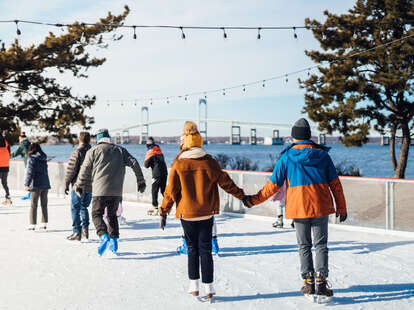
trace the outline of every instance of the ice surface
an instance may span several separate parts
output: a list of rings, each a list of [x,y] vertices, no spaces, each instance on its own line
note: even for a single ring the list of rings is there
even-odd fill
[[[25,231],[28,223],[29,202],[20,200],[15,193],[13,208],[0,208],[0,310],[43,310],[56,309],[60,310],[155,309],[320,309],[321,305],[311,304],[299,291],[302,281],[299,276],[299,262],[294,229],[275,230],[271,225],[271,221],[250,219],[223,215],[217,217],[220,257],[215,257],[215,286],[217,293],[214,304],[196,302],[187,292],[187,255],[177,255],[175,250],[181,243],[181,229],[179,221],[169,216],[165,232],[159,229],[158,217],[148,216],[146,212],[150,205],[124,202],[124,213],[127,223],[121,226],[121,234],[119,242],[119,256],[110,256],[109,251],[102,258],[97,255],[98,240],[91,223],[91,242],[87,243],[65,240],[72,230],[69,199],[49,197],[49,224],[47,233]],[[335,295],[331,304],[337,309],[414,309],[414,265],[413,261],[414,238],[345,230],[330,226],[330,279]]]

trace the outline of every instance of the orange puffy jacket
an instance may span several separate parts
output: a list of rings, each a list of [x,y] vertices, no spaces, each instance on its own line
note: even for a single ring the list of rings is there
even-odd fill
[[[7,141],[7,140],[4,139],[5,145],[4,147],[0,147],[0,167],[9,167],[10,163],[10,147]]]

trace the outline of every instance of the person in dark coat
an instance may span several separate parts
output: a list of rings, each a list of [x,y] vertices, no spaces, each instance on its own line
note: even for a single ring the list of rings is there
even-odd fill
[[[154,143],[154,139],[151,137],[149,137],[146,144],[148,150],[145,157],[144,166],[152,169],[152,204],[153,208],[148,211],[148,214],[153,215],[158,215],[158,194],[160,191],[163,196],[166,186],[168,172],[164,157],[162,152],[159,146]]]
[[[87,151],[91,149],[90,142],[90,136],[89,132],[80,132],[79,137],[79,145],[72,154],[67,166],[65,181],[65,194],[69,195],[69,186],[72,185],[71,198],[71,210],[73,233],[66,238],[69,240],[81,240],[81,238],[88,240],[89,236],[89,218],[88,207],[92,199],[92,186],[87,186],[81,196],[79,197],[73,189],[73,186],[76,182],[82,164],[85,158]]]
[[[22,157],[24,162],[24,166],[27,167],[28,155],[28,150],[30,145],[30,141],[28,140],[24,131],[19,135],[19,145],[17,149],[10,154],[10,157],[13,158],[20,156]]]
[[[41,230],[45,230],[48,222],[48,211],[47,207],[48,201],[48,190],[51,188],[48,174],[47,157],[37,142],[30,145],[28,152],[29,158],[25,182],[25,190],[31,192],[31,196],[30,223],[28,230],[34,230],[37,223],[37,209],[39,197],[41,202],[42,216],[42,221],[38,228]]]

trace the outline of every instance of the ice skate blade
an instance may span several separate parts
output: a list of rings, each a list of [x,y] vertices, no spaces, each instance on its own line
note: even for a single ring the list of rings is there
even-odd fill
[[[319,304],[326,304],[332,301],[332,297],[328,296],[319,295],[315,295],[315,302]]]
[[[312,294],[304,294],[304,297],[313,303],[317,302],[316,301],[316,297],[315,299],[316,296]]]

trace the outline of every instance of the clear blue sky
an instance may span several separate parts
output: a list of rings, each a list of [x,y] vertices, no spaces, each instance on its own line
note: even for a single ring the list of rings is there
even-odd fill
[[[139,30],[137,40],[132,40],[132,30],[118,30],[125,35],[122,41],[111,43],[107,50],[100,51],[90,50],[94,55],[107,57],[107,62],[99,68],[90,70],[88,80],[75,80],[69,74],[59,78],[65,83],[73,86],[75,93],[97,95],[97,105],[90,113],[96,117],[95,129],[102,127],[113,128],[140,122],[140,109],[132,104],[122,106],[117,102],[108,107],[107,100],[118,99],[132,99],[142,97],[178,95],[198,91],[221,88],[267,78],[313,65],[304,54],[304,50],[318,48],[317,42],[308,30],[297,30],[298,40],[293,39],[293,31],[262,31],[262,40],[256,40],[257,31],[227,31],[228,39],[224,40],[221,31],[186,31],[187,40],[182,40],[177,30]],[[322,20],[324,9],[340,14],[353,6],[354,0],[333,1],[329,0],[298,0],[294,1],[200,0],[160,1],[156,0],[110,1],[63,0],[49,1],[16,0],[18,1],[0,1],[0,19],[31,19],[50,22],[96,21],[110,11],[115,14],[121,13],[126,3],[132,11],[126,20],[126,24],[152,24],[226,26],[284,26],[303,25],[306,17]],[[259,86],[248,88],[245,93],[240,90],[228,91],[225,95],[208,96],[208,114],[210,118],[247,121],[291,123],[303,116],[301,112],[304,102],[303,93],[298,86],[297,77],[290,78],[288,84],[281,80],[267,83],[265,88]],[[150,107],[150,120],[187,117],[196,120],[198,98],[194,97],[186,101],[172,101],[169,105],[161,102]],[[38,42],[50,31],[60,31],[49,27],[30,25],[21,25],[22,34],[21,39],[24,45]],[[151,135],[180,135],[182,122],[149,127]],[[16,37],[14,25],[0,24],[1,39],[8,43]],[[209,124],[209,135],[228,135],[229,125]],[[258,135],[270,135],[270,130],[258,129]],[[241,135],[247,135],[250,127],[244,126]]]

